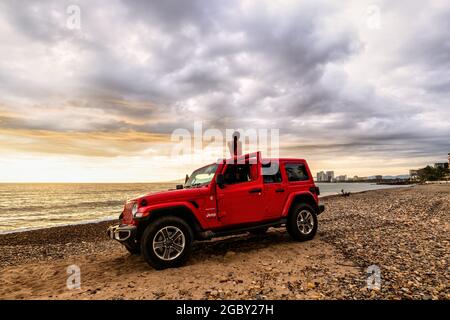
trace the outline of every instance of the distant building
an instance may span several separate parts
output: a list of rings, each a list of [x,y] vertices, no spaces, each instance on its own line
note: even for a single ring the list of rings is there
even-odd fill
[[[328,182],[330,182],[334,180],[334,171],[327,171],[326,174],[326,178]]]
[[[438,162],[440,163],[435,163],[434,166],[434,168],[448,169],[449,167],[449,163],[447,162]]]
[[[347,180],[347,175],[341,175],[337,176],[335,180],[337,181],[335,182],[342,182]]]
[[[316,181],[319,182],[330,182],[334,181],[334,171],[329,171],[323,172],[325,171],[319,171],[321,172],[317,172],[316,177],[317,178]]]
[[[450,153],[448,153],[448,167],[450,167]],[[445,179],[450,180],[450,173],[446,175]]]
[[[375,175],[374,178],[376,180],[382,180],[383,176],[382,178],[382,175]]]
[[[321,171],[317,173],[317,180],[315,181],[319,182],[323,182],[327,181],[326,178],[326,173],[323,171]]]

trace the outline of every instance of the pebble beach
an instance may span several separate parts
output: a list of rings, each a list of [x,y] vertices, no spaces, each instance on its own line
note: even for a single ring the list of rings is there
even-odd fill
[[[241,235],[195,243],[191,258],[186,265],[180,268],[157,271],[148,266],[140,256],[132,256],[119,244],[106,238],[106,229],[113,221],[50,228],[0,235],[0,299],[426,299],[450,299],[450,277],[449,268],[450,246],[450,185],[420,185],[415,187],[367,191],[346,197],[335,196],[323,198],[326,210],[319,218],[319,232],[314,240],[302,243],[292,241],[283,228],[273,229],[261,236]],[[81,273],[81,288],[69,289],[66,285],[68,275],[67,268],[72,265],[79,266]],[[378,287],[368,287],[368,267],[379,269],[380,282]]]

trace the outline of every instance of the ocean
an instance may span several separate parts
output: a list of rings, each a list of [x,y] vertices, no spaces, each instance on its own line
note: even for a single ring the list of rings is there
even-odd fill
[[[0,233],[55,226],[107,220],[118,217],[126,200],[146,193],[160,191],[175,187],[174,183],[90,183],[0,183]],[[379,185],[367,183],[318,183],[322,196],[339,193],[342,189],[353,192],[376,189],[398,187],[398,186]]]

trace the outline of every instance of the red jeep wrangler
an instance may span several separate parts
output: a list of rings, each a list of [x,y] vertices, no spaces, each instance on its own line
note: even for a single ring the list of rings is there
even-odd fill
[[[145,195],[127,202],[120,217],[120,224],[108,228],[109,237],[122,243],[133,254],[142,254],[147,262],[156,269],[181,266],[188,258],[193,240],[206,240],[227,235],[248,232],[255,234],[263,234],[270,227],[278,227],[285,225],[290,235],[297,241],[311,240],[316,233],[318,225],[317,215],[324,211],[324,206],[319,204],[319,189],[315,185],[306,161],[302,159],[261,159],[259,152],[204,166],[194,171],[184,185],[177,186],[177,189]]]

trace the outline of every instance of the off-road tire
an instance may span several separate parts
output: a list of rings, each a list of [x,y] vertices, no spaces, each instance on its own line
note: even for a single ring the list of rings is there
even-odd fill
[[[318,225],[318,221],[316,211],[313,207],[307,204],[299,203],[294,205],[291,209],[286,226],[288,232],[293,239],[297,241],[305,241],[313,239],[317,231]],[[298,226],[297,222],[303,220],[299,217],[300,213],[303,216],[308,216],[307,213],[311,214],[309,221],[313,221],[313,224],[310,231],[306,233],[305,231],[310,229],[303,230],[302,232],[302,227]]]
[[[133,255],[140,255],[141,253],[141,247],[139,243],[125,243],[124,246],[129,253]]]
[[[191,250],[193,239],[193,233],[191,227],[181,218],[173,216],[167,216],[159,218],[148,225],[143,234],[141,241],[141,251],[142,255],[148,264],[158,270],[182,266],[188,258]],[[155,251],[154,246],[154,241],[157,234],[161,231],[166,228],[172,228],[180,230],[184,237],[184,246],[179,255],[171,260],[165,260],[159,257]],[[174,253],[175,253],[174,248],[168,251]],[[164,254],[166,249],[162,248]]]

